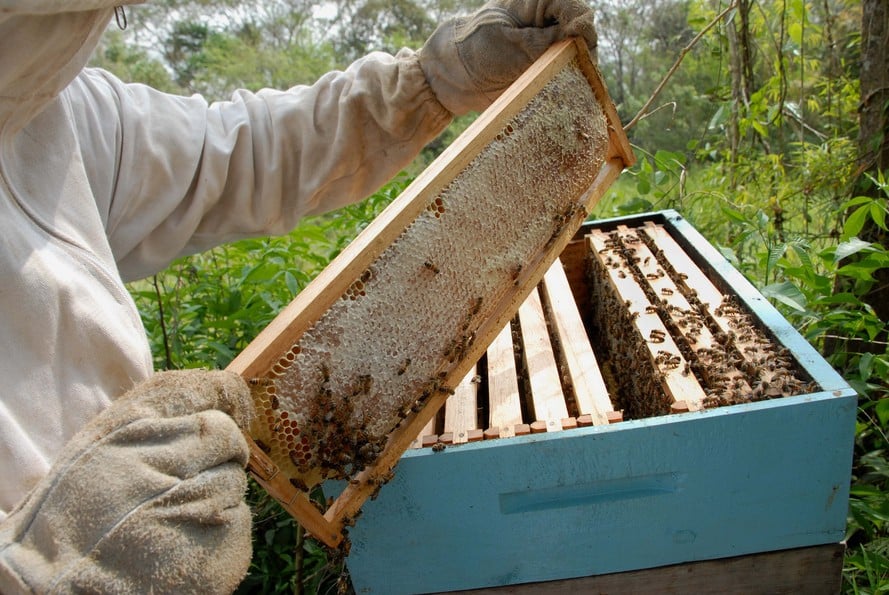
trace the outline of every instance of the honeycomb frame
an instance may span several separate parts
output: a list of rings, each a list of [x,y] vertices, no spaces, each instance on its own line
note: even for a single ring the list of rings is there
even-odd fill
[[[363,504],[389,479],[399,458],[529,294],[587,216],[589,210],[634,157],[597,68],[590,61],[583,42],[568,40],[554,45],[487,110],[376,219],[227,367],[251,383],[259,414],[247,437],[251,452],[248,470],[308,531],[331,548],[337,546]],[[443,251],[423,255],[424,233],[445,240],[449,234],[429,229],[456,215],[472,221],[507,221],[506,243],[490,246],[479,231],[467,243],[489,249],[484,278],[467,290],[461,280],[447,277],[454,265],[473,268],[477,252]],[[437,316],[445,321],[421,345],[408,343],[406,329],[423,315],[422,309],[405,308],[377,319],[371,338],[359,328],[391,298],[391,290],[407,288],[406,258],[416,279],[425,279],[418,303],[433,290],[448,296]],[[533,183],[510,186],[497,163],[499,146],[520,135],[530,129],[546,150],[518,154],[532,181],[537,166],[553,177],[543,198]],[[309,488],[330,478],[349,480],[346,488],[323,515],[309,500]],[[476,180],[460,191],[460,182],[480,171],[501,180],[491,187],[508,188],[509,210],[491,208],[496,201]],[[368,368],[371,359],[385,361],[388,369]],[[353,342],[363,345],[367,356],[349,348]],[[425,351],[422,359],[411,356],[415,351]],[[529,207],[514,209],[525,198]],[[381,357],[370,357],[374,347]]]

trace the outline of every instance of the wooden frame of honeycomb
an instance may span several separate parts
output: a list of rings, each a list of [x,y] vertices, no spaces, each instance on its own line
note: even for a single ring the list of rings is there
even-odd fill
[[[555,44],[482,115],[321,273],[228,367],[251,383],[258,415],[249,432],[251,474],[312,534],[330,547],[337,546],[364,502],[390,478],[396,462],[525,300],[610,184],[635,160],[597,68],[590,61],[585,46],[574,39]],[[347,479],[349,484],[323,515],[308,499],[309,489],[327,479]]]

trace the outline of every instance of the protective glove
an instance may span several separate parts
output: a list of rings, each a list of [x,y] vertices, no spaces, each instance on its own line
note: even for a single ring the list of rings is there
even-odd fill
[[[432,89],[443,106],[456,115],[485,109],[554,42],[572,36],[582,37],[586,42],[592,58],[596,60],[597,37],[592,9],[582,0],[491,0],[474,14],[449,20],[439,26],[418,53],[420,64]]]
[[[239,376],[226,372],[181,371],[160,373],[131,390],[76,434],[50,472],[0,526],[0,592],[9,595],[16,593],[148,593],[231,592],[244,578],[251,556],[251,515],[243,499],[246,488],[245,466],[250,453],[239,427],[247,427],[253,410],[248,388]]]

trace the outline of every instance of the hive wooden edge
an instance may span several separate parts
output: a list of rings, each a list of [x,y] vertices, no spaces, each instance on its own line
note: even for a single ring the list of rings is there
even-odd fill
[[[635,159],[599,71],[590,59],[582,42],[572,39],[556,43],[505,92],[340,254],[226,367],[248,380],[265,373],[284,352],[341,297],[351,283],[374,261],[419,214],[429,201],[467,165],[495,137],[506,121],[515,116],[563,67],[576,58],[605,114],[610,132],[606,160],[590,189],[579,199],[587,208],[579,211],[568,225],[577,230],[587,213],[624,169],[634,163]],[[249,435],[245,435],[251,452],[248,468],[251,474],[303,527],[328,546],[335,547],[343,541],[342,530],[363,504],[378,489],[421,428],[427,423],[449,396],[446,390],[431,396],[428,404],[394,431],[376,464],[357,475],[323,516],[309,500],[306,494],[292,485]],[[488,335],[495,336],[540,279],[525,273],[519,291],[501,306],[500,314],[483,326],[489,328],[467,352],[461,365],[454,368],[445,381],[447,387],[463,376],[486,349]],[[541,276],[545,270],[543,263],[552,262],[572,237],[569,232],[551,244],[540,256],[533,270]]]
[[[687,593],[748,595],[759,593],[805,593],[813,595],[834,595],[840,591],[845,543],[835,543],[785,550],[750,554],[727,558],[689,562],[667,566],[577,578],[439,593],[438,595],[552,595],[582,593],[606,593],[613,595],[636,593],[683,594]]]

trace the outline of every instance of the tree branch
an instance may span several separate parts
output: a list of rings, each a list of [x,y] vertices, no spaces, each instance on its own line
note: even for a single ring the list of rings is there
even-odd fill
[[[681,51],[676,61],[654,91],[652,95],[646,102],[636,115],[629,123],[624,126],[624,130],[627,131],[637,124],[640,120],[647,116],[647,111],[651,105],[678,69],[683,59],[705,34],[723,19],[729,12],[737,7],[738,0],[735,0],[721,12],[688,43]]]

